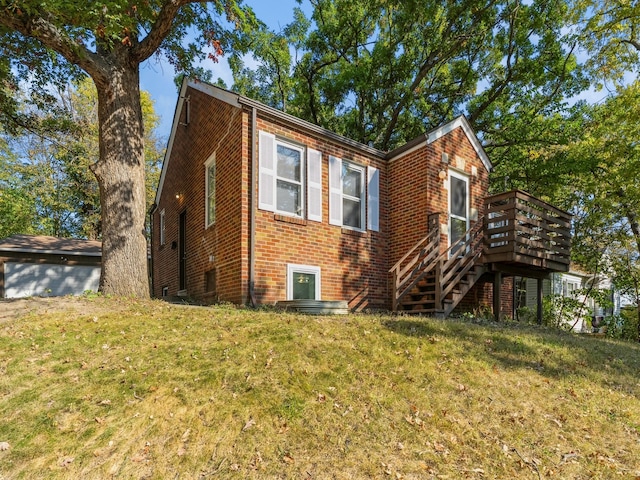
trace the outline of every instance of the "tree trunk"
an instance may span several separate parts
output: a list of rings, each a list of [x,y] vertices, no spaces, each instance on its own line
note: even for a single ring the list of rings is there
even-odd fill
[[[145,231],[146,205],[145,198],[145,172],[142,117],[140,98],[138,65],[127,62],[123,55],[120,62],[111,63],[106,81],[96,82],[98,95],[99,143],[99,160],[92,168],[97,178],[100,189],[102,229],[102,272],[100,282],[100,292],[107,294],[145,298],[149,297],[147,246]]]

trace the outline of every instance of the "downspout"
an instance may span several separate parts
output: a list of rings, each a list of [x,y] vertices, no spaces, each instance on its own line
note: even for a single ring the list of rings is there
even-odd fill
[[[257,304],[255,296],[255,253],[256,211],[256,202],[255,200],[256,196],[257,174],[256,163],[257,157],[256,153],[257,133],[257,111],[255,106],[252,107],[251,132],[251,177],[250,200],[250,224],[249,241],[250,245],[249,256],[249,294],[251,305],[255,308]]]
[[[149,211],[149,227],[150,243],[150,259],[148,263],[149,270],[149,282],[150,294],[151,298],[155,298],[154,291],[154,277],[153,272],[154,248],[153,233],[154,235],[153,220],[153,215],[157,209],[157,205],[155,202],[151,207]]]

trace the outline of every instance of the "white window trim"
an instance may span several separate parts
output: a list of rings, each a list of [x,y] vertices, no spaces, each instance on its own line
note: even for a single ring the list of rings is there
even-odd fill
[[[322,222],[322,212],[323,214],[322,203],[323,193],[322,186],[322,152],[307,147],[307,170],[306,174],[307,188],[307,219],[311,221]]]
[[[274,144],[274,203],[275,213],[286,216],[289,216],[297,218],[305,218],[305,163],[306,155],[305,148],[296,144],[282,140],[276,137]],[[277,151],[278,145],[281,145],[296,150],[300,152],[300,181],[297,182],[287,178],[278,176],[278,156]],[[277,184],[278,180],[291,184],[300,185],[300,200],[299,212],[296,214],[286,211],[282,211],[277,209],[278,201],[278,197]]]
[[[293,300],[293,279],[296,272],[308,274],[313,274],[316,276],[315,291],[315,300],[321,300],[321,271],[320,267],[307,265],[291,264],[287,264],[287,272],[286,295],[286,300]]]
[[[166,241],[166,228],[165,209],[164,209],[160,211],[159,218],[160,241],[161,246],[165,245]]]
[[[470,186],[469,177],[454,170],[450,169],[449,172],[449,178],[453,177],[464,181],[466,185],[466,203],[465,207],[466,217],[466,226],[465,231],[469,230],[470,224],[470,213],[469,209],[470,199]],[[452,191],[450,178],[449,181],[448,205],[449,226],[448,224],[448,246],[450,247],[452,244],[451,240],[452,226],[451,220],[453,216],[458,219],[462,219],[463,218],[452,214],[451,209],[451,199]]]
[[[344,208],[343,211],[343,228],[361,232],[365,231],[366,219],[366,212],[365,181],[366,183],[365,167],[348,161],[343,161],[343,165],[350,169],[359,171],[360,175],[360,197],[355,197],[345,194],[341,185],[341,189],[342,199],[347,199],[353,201],[360,201],[360,227],[347,226],[344,222]],[[341,174],[341,181],[343,178]]]
[[[208,228],[215,223],[215,193],[216,195],[215,187],[216,177],[217,177],[216,173],[215,151],[204,164],[205,168],[205,229]],[[210,189],[209,180],[209,170],[212,165],[214,169],[214,183],[213,187],[214,203],[214,212],[213,219],[209,219],[209,202],[210,194],[209,187]]]

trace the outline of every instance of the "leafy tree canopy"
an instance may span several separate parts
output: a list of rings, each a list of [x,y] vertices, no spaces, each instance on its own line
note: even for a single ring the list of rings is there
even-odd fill
[[[145,236],[146,204],[144,134],[139,86],[139,65],[154,55],[165,55],[179,72],[188,72],[197,61],[208,57],[215,60],[222,53],[228,33],[228,25],[223,24],[223,18],[231,22],[231,28],[249,25],[252,18],[251,11],[242,8],[237,0],[215,0],[204,2],[185,0],[151,0],[139,3],[111,0],[79,4],[66,0],[0,0],[0,79],[2,86],[14,86],[16,80],[25,80],[46,98],[47,88],[52,84],[59,86],[83,73],[91,78],[97,89],[99,158],[91,167],[100,185],[101,225],[103,240],[101,290],[106,293],[148,297],[147,244]],[[3,107],[12,105],[3,100]]]

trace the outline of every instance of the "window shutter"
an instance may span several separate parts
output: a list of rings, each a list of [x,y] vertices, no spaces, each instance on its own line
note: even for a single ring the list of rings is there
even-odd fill
[[[259,208],[268,211],[275,211],[275,188],[276,184],[275,167],[275,136],[266,132],[260,131],[259,134]]]
[[[379,231],[379,196],[380,198],[379,189],[379,169],[369,166],[368,169],[368,230]]]
[[[329,224],[341,226],[343,225],[342,217],[342,159],[333,156],[329,156],[329,191],[330,195],[329,200]]]
[[[321,152],[312,149],[308,149],[307,154],[307,187],[308,209],[308,219],[313,221],[322,222],[322,156]]]

